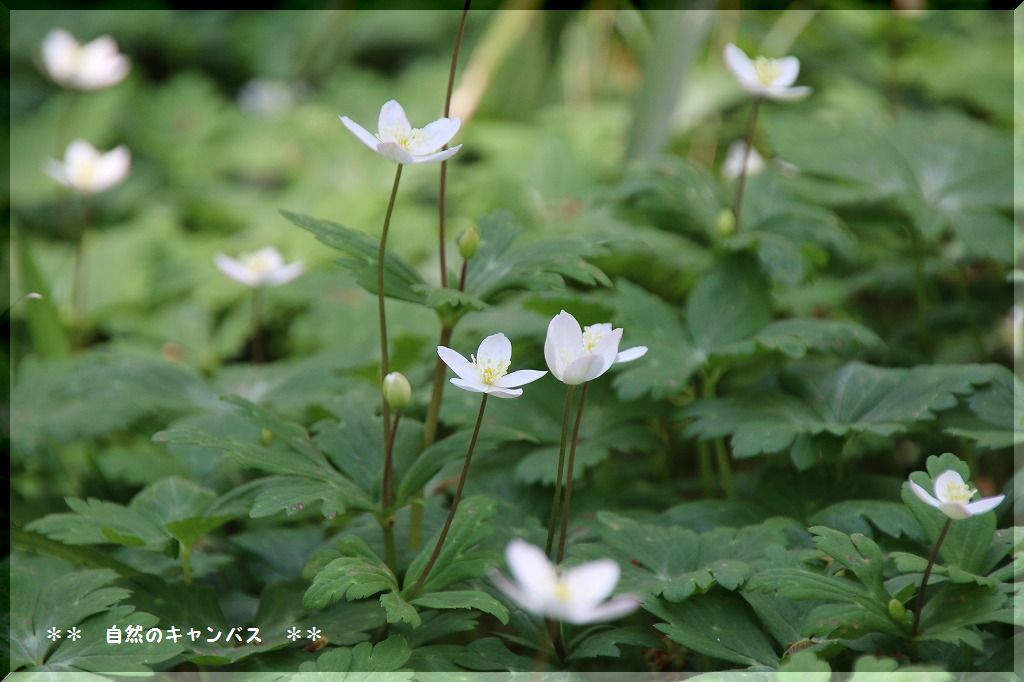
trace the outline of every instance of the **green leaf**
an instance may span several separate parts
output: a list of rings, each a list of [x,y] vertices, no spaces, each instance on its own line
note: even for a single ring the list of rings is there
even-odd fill
[[[815,525],[828,526],[847,533],[859,533],[871,537],[873,527],[893,538],[905,537],[919,542],[923,540],[920,526],[906,505],[900,503],[878,500],[845,500],[816,511],[809,520]]]
[[[333,560],[317,572],[303,598],[303,604],[309,610],[322,609],[329,605],[342,599],[351,600],[362,599],[381,592],[397,591],[398,585],[395,576],[382,560],[358,537],[347,537],[337,542],[337,549],[343,556]]]
[[[1007,595],[987,586],[973,585],[951,585],[947,584],[929,597],[921,612],[921,638],[951,641],[950,634],[955,635],[957,639],[963,638],[963,631],[973,626],[1003,620],[1000,610],[1007,600]],[[983,648],[981,637],[968,635],[965,642],[979,650]]]
[[[347,256],[338,263],[351,272],[360,286],[372,293],[377,294],[377,261],[379,241],[367,235],[336,223],[281,209],[281,214],[295,225],[310,232],[321,242],[341,252]],[[414,269],[390,250],[385,255],[384,282],[385,295],[392,298],[421,304],[425,301],[421,288],[427,286]]]
[[[812,651],[800,651],[789,657],[779,666],[778,672],[782,675],[781,680],[797,679],[801,682],[828,682],[831,678],[831,668],[827,662],[819,659]],[[796,679],[793,674],[800,674]]]
[[[22,305],[26,306],[26,316],[34,350],[42,357],[63,357],[67,355],[70,347],[68,340],[60,321],[57,309],[53,302],[50,288],[36,265],[29,237],[19,232],[15,232],[13,241],[20,279],[19,283],[22,291],[42,294],[43,299],[26,300]]]
[[[404,600],[396,590],[382,594],[379,600],[380,604],[385,610],[387,622],[392,623],[407,623],[414,628],[418,628],[422,622],[420,616],[415,607]]]
[[[498,558],[495,551],[483,546],[483,542],[495,532],[490,521],[498,509],[495,500],[481,496],[475,496],[462,500],[438,558],[422,588],[425,593],[441,592],[445,587],[462,581],[483,576]],[[424,548],[411,563],[405,577],[403,592],[407,592],[418,580],[432,553],[437,541],[436,535],[424,544]]]
[[[621,590],[646,595],[660,596],[671,602],[685,600],[698,591],[703,593],[716,584],[734,591],[754,572],[754,560],[761,558],[768,547],[786,544],[786,523],[772,521],[742,529],[720,528],[701,534],[682,528],[640,524],[625,517],[606,512],[598,512],[602,540],[617,552],[623,567]]]
[[[924,365],[908,369],[874,367],[858,362],[851,362],[834,371],[815,367],[797,367],[783,376],[786,393],[751,393],[710,400],[702,400],[682,412],[695,420],[687,429],[686,434],[706,439],[731,436],[732,452],[737,458],[780,451],[792,445],[797,436],[827,433],[842,437],[857,433],[867,433],[888,437],[934,419],[937,412],[955,407],[960,396],[971,393],[975,386],[988,382],[992,376],[992,367],[983,365]]]
[[[747,258],[740,256],[733,256],[719,261],[713,270],[706,274],[696,285],[687,302],[686,317],[698,354],[706,356],[716,353],[727,352],[729,345],[748,339],[768,324],[771,319],[770,287],[757,266]]]
[[[813,350],[843,357],[849,357],[868,350],[877,350],[885,344],[871,329],[847,320],[810,319],[788,319],[772,322],[758,332],[754,341],[764,349],[777,352],[792,358],[803,358],[809,351]]]
[[[946,433],[973,441],[977,447],[993,450],[1008,448],[1024,442],[1024,383],[1007,368],[998,366],[993,368],[994,376],[990,385],[975,392],[967,401],[969,412],[961,415],[952,414],[944,420]]]
[[[487,593],[476,590],[456,590],[423,595],[414,599],[411,604],[422,608],[445,609],[474,609],[492,615],[504,624],[508,623],[509,615],[508,611],[503,604]]]
[[[593,631],[587,631],[569,644],[569,660],[576,660],[600,657],[617,658],[623,656],[620,646],[624,645],[641,647],[658,650],[662,649],[662,643],[645,628],[632,627],[628,628],[600,626]]]
[[[347,682],[367,682],[379,680],[383,682],[402,682],[412,679],[412,671],[399,672],[411,656],[411,652],[404,638],[399,635],[392,635],[387,639],[375,645],[365,642],[350,648],[334,648],[320,655],[315,662],[305,662],[299,668],[300,673],[330,673],[330,679]]]
[[[710,593],[698,595],[679,603],[669,604],[659,600],[652,600],[644,603],[643,607],[664,621],[654,626],[675,641],[690,649],[722,660],[749,666],[761,665],[776,668],[779,659],[770,641],[764,633],[747,605],[738,596],[726,593]]]

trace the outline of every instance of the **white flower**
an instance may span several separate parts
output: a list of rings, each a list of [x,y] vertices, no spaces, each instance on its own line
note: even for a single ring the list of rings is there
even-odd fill
[[[490,578],[504,594],[530,613],[574,624],[583,624],[614,619],[629,614],[639,606],[639,600],[630,594],[607,600],[619,580],[620,570],[618,564],[609,558],[585,563],[561,572],[549,560],[541,549],[516,538],[506,547],[506,560],[514,578],[515,584],[496,570]]]
[[[646,346],[638,346],[619,352],[618,348],[623,331],[621,327],[613,329],[610,323],[595,324],[582,329],[577,320],[570,314],[563,310],[549,322],[545,345],[545,359],[552,374],[560,381],[569,385],[577,385],[594,379],[605,373],[613,364],[632,361],[643,356],[647,351]]]
[[[342,123],[368,147],[384,157],[401,164],[419,164],[445,161],[461,149],[461,144],[446,150],[440,150],[455,136],[462,122],[457,118],[441,118],[421,128],[412,128],[410,123],[401,105],[396,100],[390,100],[382,106],[379,116],[377,136],[375,136],[347,117],[340,116]]]
[[[215,264],[228,277],[248,287],[277,286],[290,282],[302,274],[304,270],[303,263],[298,261],[286,265],[282,256],[275,247],[266,247],[258,251],[250,253],[243,253],[237,260],[218,252],[214,258]]]
[[[130,61],[118,49],[116,42],[109,36],[103,36],[85,44],[79,44],[70,33],[62,29],[57,29],[50,32],[44,40],[42,47],[42,55],[44,67],[51,78],[60,85],[81,90],[96,90],[117,84],[126,77],[130,69]]]
[[[766,97],[773,100],[790,101],[804,98],[811,92],[811,88],[804,86],[792,87],[799,73],[800,66],[798,58],[792,56],[776,59],[761,57],[752,60],[736,45],[729,43],[724,50],[724,59],[727,66],[744,90],[758,97]]]
[[[128,175],[131,160],[129,150],[123,145],[105,153],[99,151],[89,143],[78,138],[70,143],[66,150],[63,163],[49,158],[43,168],[54,180],[83,194],[97,194],[120,184]]]
[[[746,143],[742,140],[737,140],[730,145],[721,168],[722,175],[727,179],[734,180],[740,176],[744,163],[744,156],[746,149]],[[754,176],[762,172],[765,166],[764,160],[756,148],[751,147],[747,157],[745,175],[749,177]]]
[[[450,380],[453,385],[471,392],[486,393],[501,398],[515,398],[522,394],[522,389],[517,387],[533,382],[544,376],[548,372],[535,370],[519,370],[507,374],[511,357],[511,343],[504,334],[499,333],[487,337],[482,341],[475,356],[468,360],[458,352],[443,346],[438,346],[437,351],[439,357],[459,376]]]
[[[946,470],[934,479],[934,497],[914,482],[910,481],[911,488],[917,497],[930,506],[938,509],[951,519],[957,520],[964,519],[991,511],[997,507],[1004,499],[1006,495],[999,495],[981,499],[971,502],[971,498],[978,492],[964,482],[960,475],[952,470]]]

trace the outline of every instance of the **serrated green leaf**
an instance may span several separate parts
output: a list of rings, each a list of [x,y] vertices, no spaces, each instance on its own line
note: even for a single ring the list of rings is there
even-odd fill
[[[397,591],[398,585],[395,576],[380,558],[376,556],[362,540],[356,537],[349,537],[338,542],[338,550],[343,556],[332,560],[316,573],[310,586],[303,597],[303,604],[309,610],[321,609],[341,599],[352,600],[362,599],[386,591]]]
[[[454,519],[442,549],[422,588],[425,593],[441,592],[447,586],[469,579],[484,576],[497,558],[495,553],[482,545],[483,540],[495,531],[490,522],[497,510],[496,501],[482,496],[473,496],[462,501]],[[435,537],[426,542],[422,551],[413,559],[405,576],[403,591],[407,591],[415,585],[430,558],[437,541]]]
[[[300,673],[323,673],[331,675],[331,679],[346,682],[369,682],[373,681],[402,682],[412,679],[413,671],[397,672],[405,665],[411,656],[411,652],[404,638],[399,635],[394,635],[375,645],[368,642],[362,643],[350,648],[334,648],[320,655],[315,662],[305,662],[299,668]]]
[[[422,622],[419,614],[415,607],[403,599],[397,591],[392,591],[381,595],[379,600],[380,604],[385,610],[387,622],[392,623],[406,623],[414,628],[418,628]]]
[[[504,624],[508,623],[509,615],[508,611],[503,604],[487,593],[477,590],[455,590],[422,595],[412,600],[412,604],[422,608],[445,609],[474,609],[492,615]]]

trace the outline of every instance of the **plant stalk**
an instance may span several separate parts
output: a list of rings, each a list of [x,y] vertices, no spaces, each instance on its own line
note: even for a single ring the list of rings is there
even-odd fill
[[[379,242],[377,269],[378,310],[381,352],[381,382],[389,372],[388,344],[385,305],[384,274],[386,251],[386,243],[391,219],[403,168],[402,164],[398,163]],[[381,394],[383,441],[385,449],[385,462],[388,458],[389,426],[390,412],[388,402],[382,390]]]
[[[735,220],[735,227],[738,231],[741,227],[740,221],[741,215],[742,201],[747,172],[747,167],[752,147],[753,138],[755,132],[757,119],[762,99],[761,97],[755,97],[752,110],[745,139],[745,147],[739,175],[737,181],[737,186],[734,201],[733,211]]]
[[[262,287],[258,286],[252,289],[251,314],[251,335],[252,339],[251,354],[251,360],[255,365],[263,362],[265,358],[263,346],[262,327]]]
[[[431,556],[416,582],[407,600],[411,600],[418,595],[437,560],[440,554],[458,508],[470,466],[472,457],[478,438],[487,401],[488,394],[484,393],[482,397],[480,407],[462,470],[451,507]]]
[[[563,484],[564,464],[570,415],[572,406],[572,399],[575,387],[569,384],[566,393],[566,397],[563,412],[562,428],[561,432],[558,463],[554,493],[547,526],[548,530],[545,548],[545,554],[550,556],[553,544],[557,519]]]
[[[394,536],[394,514],[391,508],[394,499],[393,484],[393,448],[402,411],[396,411],[389,437],[386,443],[384,473],[383,471],[381,493],[383,518],[381,522],[385,551],[385,562],[392,570],[396,571],[396,554]]]
[[[568,528],[568,523],[573,489],[574,463],[579,431],[589,383],[584,383],[581,392],[574,425],[572,439],[567,466],[565,488],[565,497],[562,509],[560,536],[556,564],[560,564],[563,560]]]
[[[925,590],[940,549],[951,526],[952,522],[952,518],[947,518],[931,551],[918,593],[916,600],[911,636],[915,638],[918,634],[920,624],[920,620],[924,602]]]

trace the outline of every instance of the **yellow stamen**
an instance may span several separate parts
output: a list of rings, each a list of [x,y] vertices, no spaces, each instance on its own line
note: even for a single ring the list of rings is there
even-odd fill
[[[605,330],[591,326],[584,327],[583,338],[583,345],[585,350],[590,353],[594,352],[596,346],[605,334]]]
[[[505,376],[510,365],[510,360],[497,361],[491,360],[478,360],[475,356],[471,355],[471,363],[480,373],[482,382],[488,385],[494,385],[501,377]]]
[[[947,501],[966,503],[970,501],[973,496],[974,492],[966,483],[958,483],[954,481],[948,481],[945,486],[945,497]]]
[[[753,65],[759,82],[765,86],[772,86],[778,78],[781,73],[781,68],[776,60],[763,57],[757,57],[754,61]]]
[[[557,600],[563,603],[569,603],[571,600],[571,593],[567,584],[562,580],[557,580],[554,591],[554,595]]]

